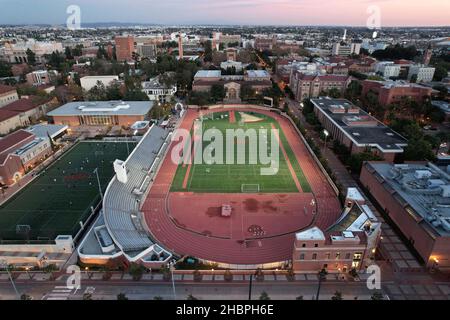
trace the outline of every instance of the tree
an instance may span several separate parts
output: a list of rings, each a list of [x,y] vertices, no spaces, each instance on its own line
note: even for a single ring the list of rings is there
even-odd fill
[[[296,299],[297,300],[304,300],[304,299],[303,295],[299,295],[301,296],[297,296]]]
[[[225,90],[223,85],[218,84],[214,84],[211,88],[211,97],[214,102],[222,101],[225,97]]]
[[[83,296],[83,300],[92,300],[92,294],[88,293],[84,293]]]
[[[73,53],[72,55],[72,51],[70,47],[66,47],[65,50],[65,55],[66,59],[71,60],[75,59],[74,58]]]
[[[204,55],[204,61],[207,62],[212,62],[212,50],[213,50],[212,46],[212,42],[209,40],[207,40],[204,45],[205,50]]]
[[[368,161],[379,161],[383,159],[379,156],[373,153],[369,150],[365,151],[360,153],[354,154],[347,158],[346,164],[348,165],[353,173],[359,173],[361,170],[363,162]]]
[[[103,101],[108,100],[107,97],[107,92],[105,86],[102,82],[98,81],[96,85],[89,90],[86,94],[86,100],[91,101]]]
[[[412,46],[404,47],[399,44],[394,45],[396,46],[390,46],[383,50],[377,50],[372,53],[372,56],[379,60],[391,60],[402,59],[411,60],[415,58],[418,54],[418,52],[415,46]]]
[[[129,274],[132,276],[133,280],[137,281],[140,280],[144,272],[144,270],[145,268],[141,265],[134,263],[132,263],[129,268]]]
[[[27,294],[23,294],[20,296],[20,300],[32,300],[32,297],[29,295]]]
[[[128,298],[125,293],[119,293],[117,296],[117,300],[128,300]]]
[[[339,291],[336,291],[334,295],[331,298],[331,300],[343,300],[342,295],[343,294]]]
[[[260,300],[271,300],[268,294],[266,293],[268,292],[263,291],[260,296],[259,299]]]
[[[447,77],[448,71],[443,65],[439,64],[440,65],[435,66],[435,71],[433,79],[435,81],[440,81],[444,78]]]
[[[423,161],[425,160],[432,161],[436,158],[435,157],[431,143],[422,138],[416,139],[413,138],[408,141],[408,146],[404,150],[404,161]]]
[[[371,300],[384,300],[384,295],[381,293],[377,291],[378,292],[374,292],[371,297]]]
[[[197,298],[191,294],[190,293],[187,297],[187,300],[192,300],[193,301],[194,300],[198,300],[198,298]]]
[[[8,63],[1,61],[0,62],[0,77],[9,77],[13,76],[12,70],[12,66]]]
[[[123,98],[122,91],[121,93],[120,85],[116,83],[113,83],[113,84],[106,88],[106,93],[105,91],[106,96],[106,100],[111,100],[109,101],[118,100],[122,100]]]
[[[34,65],[36,62],[36,55],[31,49],[27,49],[26,53],[27,57],[27,60],[29,64]]]
[[[358,98],[361,96],[362,90],[362,86],[359,81],[351,81],[351,82],[345,92],[345,98],[349,99],[350,101],[355,102],[357,98]]]

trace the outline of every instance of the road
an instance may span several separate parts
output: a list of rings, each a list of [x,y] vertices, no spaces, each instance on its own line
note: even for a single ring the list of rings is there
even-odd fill
[[[36,300],[44,299],[54,300],[58,299],[81,300],[86,290],[92,293],[92,299],[109,300],[116,300],[118,293],[125,293],[130,300],[152,300],[155,296],[159,296],[166,300],[175,299],[171,282],[150,283],[130,281],[99,281],[83,282],[80,291],[68,290],[64,287],[65,283],[52,281],[39,283],[27,282],[15,283],[20,294],[26,293]],[[190,294],[201,300],[248,300],[249,284],[245,282],[239,283],[194,283],[176,283],[176,296],[178,300],[184,300]],[[257,300],[263,291],[267,292],[271,299],[278,300],[292,300],[301,295],[306,300],[311,300],[316,295],[318,284],[314,280],[303,283],[294,282],[260,283],[253,281],[252,299]],[[331,282],[324,281],[321,286],[320,299],[329,300],[336,291],[341,291],[344,299],[352,300],[356,297],[361,300],[370,298],[373,292],[367,288],[365,282],[344,283],[335,281]],[[2,282],[0,286],[0,299],[5,300],[16,299],[16,295],[10,283]]]

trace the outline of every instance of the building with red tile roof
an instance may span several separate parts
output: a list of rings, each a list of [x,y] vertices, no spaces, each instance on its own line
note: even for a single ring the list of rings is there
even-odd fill
[[[0,139],[0,184],[5,185],[12,185],[21,179],[26,172],[33,167],[36,163],[41,161],[51,154],[52,151],[50,142],[48,138],[37,137],[33,134],[24,130],[19,130]]]
[[[19,99],[19,97],[16,88],[9,86],[0,84],[0,107],[2,107],[6,105]]]

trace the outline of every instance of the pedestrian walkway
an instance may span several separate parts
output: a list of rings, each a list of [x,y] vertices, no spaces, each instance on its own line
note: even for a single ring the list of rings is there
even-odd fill
[[[68,299],[72,292],[72,290],[67,288],[66,286],[55,286],[55,287],[48,295],[44,296],[43,300],[68,300]]]
[[[400,238],[382,216],[365,194],[361,191],[366,201],[366,203],[381,223],[382,221],[382,238],[379,246],[380,252],[384,259],[393,265],[394,270],[398,272],[411,271],[415,271],[419,272],[424,271],[418,260],[414,257],[406,246],[405,246]],[[358,184],[327,143],[326,147],[324,142],[320,140],[319,133],[315,131],[313,126],[309,125],[305,120],[302,114],[300,117],[300,123],[307,129],[307,133],[312,139],[321,149],[323,157],[327,160],[328,164],[332,171],[335,178],[335,182],[340,186],[343,195],[349,187],[359,188]]]

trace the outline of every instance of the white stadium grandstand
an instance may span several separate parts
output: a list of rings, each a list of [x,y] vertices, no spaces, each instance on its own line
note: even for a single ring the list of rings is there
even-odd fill
[[[171,254],[153,242],[148,231],[143,226],[143,218],[140,209],[159,166],[170,143],[172,133],[154,124],[143,137],[125,162],[115,161],[116,175],[109,184],[104,195],[102,212],[99,217],[78,248],[78,253],[81,261],[89,263],[105,263],[112,258],[118,258],[123,255],[129,262],[139,262],[145,265],[153,266],[165,263],[171,258]],[[118,167],[123,168],[123,172],[118,171]]]

